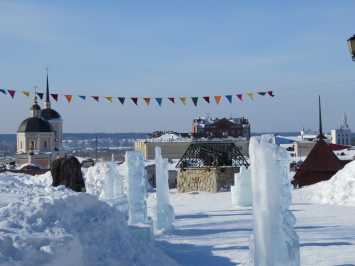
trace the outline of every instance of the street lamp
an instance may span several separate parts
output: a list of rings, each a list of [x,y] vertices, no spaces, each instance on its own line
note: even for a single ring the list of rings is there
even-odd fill
[[[352,59],[355,63],[355,35],[353,36],[349,39],[347,41],[349,46],[350,52],[352,55]]]

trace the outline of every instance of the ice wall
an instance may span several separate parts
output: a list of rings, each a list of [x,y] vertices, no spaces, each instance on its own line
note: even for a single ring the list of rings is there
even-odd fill
[[[257,266],[263,265],[268,266],[300,266],[299,239],[293,227],[297,220],[289,209],[291,203],[292,197],[290,189],[291,185],[288,177],[289,173],[289,164],[291,160],[290,155],[282,148],[275,145],[275,140],[273,135],[263,135],[260,137],[252,137],[250,141],[250,148],[249,152],[251,161],[251,178],[252,190],[253,212],[253,235],[250,239],[250,251],[251,263]]]
[[[231,186],[232,204],[233,207],[242,206],[251,206],[252,204],[251,180],[251,170],[246,168],[243,164],[240,169],[240,172],[235,174],[234,177],[234,186]]]
[[[132,225],[140,223],[148,223],[147,212],[146,195],[144,174],[145,170],[143,160],[143,153],[140,151],[127,151],[125,156],[126,166],[126,174],[128,182],[128,189],[129,213],[129,217],[128,224]]]
[[[169,202],[169,195],[168,172],[168,159],[163,159],[161,155],[161,148],[157,146],[155,149],[155,157],[156,179],[156,192],[157,198],[156,205],[152,209],[152,215],[154,230],[156,231],[166,229],[172,226],[175,220],[175,213],[173,208]]]
[[[114,207],[116,207],[125,217],[128,221],[128,201],[127,197],[124,193],[124,183],[123,178],[119,173],[117,167],[116,163],[115,165],[114,155],[112,153],[112,158],[110,166],[105,178],[105,197],[104,201],[109,202],[107,203],[112,203]]]

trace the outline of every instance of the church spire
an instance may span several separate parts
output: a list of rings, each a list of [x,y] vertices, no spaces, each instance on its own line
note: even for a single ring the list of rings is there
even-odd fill
[[[46,93],[46,100],[44,104],[45,109],[51,109],[51,104],[49,98],[49,90],[48,75],[48,70],[50,69],[46,68],[45,70],[47,71],[47,78]]]
[[[321,110],[321,105],[320,96],[319,94],[319,136],[318,134],[317,139],[325,139],[327,138],[323,135],[322,126]]]

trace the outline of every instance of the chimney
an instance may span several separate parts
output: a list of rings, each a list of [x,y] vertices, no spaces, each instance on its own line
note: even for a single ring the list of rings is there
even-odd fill
[[[205,120],[204,119],[200,122],[203,124],[205,124]]]

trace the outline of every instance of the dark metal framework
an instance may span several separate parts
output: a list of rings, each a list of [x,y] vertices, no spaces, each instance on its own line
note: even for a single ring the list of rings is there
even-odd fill
[[[191,144],[185,153],[176,166],[176,168],[214,168],[219,167],[224,168],[239,167],[244,164],[248,168],[249,164],[234,143],[196,143]]]

